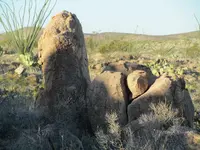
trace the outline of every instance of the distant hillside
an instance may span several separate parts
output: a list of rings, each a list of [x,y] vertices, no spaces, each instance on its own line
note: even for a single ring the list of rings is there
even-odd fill
[[[171,40],[175,39],[192,38],[196,38],[200,37],[200,32],[198,31],[192,31],[194,32],[182,33],[178,34],[164,35],[154,35],[138,34],[126,33],[110,32],[106,32],[94,34],[90,33],[84,33],[85,37],[87,38],[93,36],[95,38],[100,38],[109,37],[111,39],[117,37],[123,37],[123,39],[128,40],[137,40],[141,41],[146,40]],[[30,31],[31,27],[27,27],[25,30],[26,32]],[[2,40],[4,36],[4,34],[0,34],[0,40]],[[40,36],[43,30],[42,28]]]
[[[100,33],[95,35],[95,37],[104,37],[106,36],[111,38],[114,37],[123,37],[123,39],[131,40],[135,39],[136,40],[171,40],[175,39],[192,38],[199,38],[200,36],[200,32],[198,31],[192,31],[194,32],[182,33],[178,34],[164,35],[150,35],[140,34],[124,33],[110,32]],[[94,34],[90,34],[90,36],[92,35]]]

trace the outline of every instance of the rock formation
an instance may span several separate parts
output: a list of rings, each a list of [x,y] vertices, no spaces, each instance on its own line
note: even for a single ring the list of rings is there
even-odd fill
[[[38,100],[39,106],[47,106],[48,113],[48,117],[51,117],[52,120],[64,121],[68,122],[69,130],[76,134],[79,130],[86,129],[87,105],[86,93],[90,80],[88,69],[88,60],[85,46],[84,37],[81,25],[75,14],[65,11],[64,11],[51,18],[50,23],[46,27],[43,32],[39,41],[38,47],[39,51],[39,61],[42,66],[42,68],[44,79],[44,96]]]
[[[74,14],[64,11],[51,18],[52,19],[45,29],[39,41],[39,56],[44,78],[44,90],[38,98],[38,104],[46,114],[50,121],[57,122],[63,122],[67,125],[67,129],[73,134],[78,137],[92,129],[95,131],[100,127],[106,130],[107,127],[106,114],[114,112],[118,115],[118,121],[121,127],[122,127],[128,124],[138,124],[138,119],[142,114],[150,112],[150,103],[166,102],[170,104],[175,108],[178,109],[178,115],[185,118],[185,123],[192,128],[193,124],[194,108],[189,94],[185,86],[184,80],[180,78],[173,80],[171,78],[164,74],[159,77],[154,76],[150,70],[151,69],[143,65],[123,61],[114,63],[107,64],[102,73],[95,78],[91,84],[88,69],[88,60],[81,26],[78,20]],[[91,121],[92,128],[90,125]]]
[[[106,120],[98,119],[99,121],[97,125],[97,121],[93,121],[97,118],[105,118],[105,113],[114,111],[118,114],[119,118],[120,125],[124,125],[128,123],[138,119],[142,114],[150,112],[150,104],[153,103],[165,102],[172,105],[174,108],[178,109],[178,115],[185,118],[185,122],[188,126],[193,127],[194,111],[194,107],[190,96],[185,86],[184,80],[180,78],[173,80],[168,76],[164,74],[159,77],[154,76],[149,68],[145,66],[134,63],[126,62],[122,62],[118,63],[111,63],[104,69],[102,73],[94,79],[92,83],[91,102],[91,106],[97,110],[97,113],[94,113],[92,118],[93,118],[92,122],[97,126],[101,124],[106,124]],[[119,93],[124,93],[118,97],[120,104],[117,106],[123,106],[122,109],[115,109],[116,96],[114,95],[116,94],[120,95]],[[116,78],[113,74],[120,74],[121,71],[121,77]],[[123,75],[123,80],[121,78]]]
[[[173,107],[177,108],[180,116],[185,118],[186,121],[185,121],[188,126],[193,127],[194,113],[194,107],[191,98],[188,92],[186,88],[185,90],[185,84],[182,82],[181,84],[180,81],[182,79],[178,79],[175,81],[171,80],[169,77],[164,74],[162,76],[157,79],[156,80],[154,84],[142,95],[132,101],[130,105],[128,107],[128,117],[129,121],[131,121],[137,119],[140,115],[145,113],[149,111],[149,107],[151,103],[157,103],[161,101],[164,102],[168,103],[173,105]]]
[[[127,76],[131,73],[136,70],[141,70],[146,72],[147,74],[148,79],[149,83],[150,86],[153,82],[154,82],[156,77],[152,74],[151,69],[146,66],[140,64],[128,62],[126,61],[119,61],[121,62],[116,62],[110,63],[104,68],[102,72],[107,71],[121,72]]]

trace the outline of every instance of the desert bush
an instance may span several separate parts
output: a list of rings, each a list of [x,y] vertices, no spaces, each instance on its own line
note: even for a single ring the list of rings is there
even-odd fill
[[[171,132],[166,131],[172,126],[176,126],[177,127],[181,125],[182,123],[182,118],[178,118],[177,115],[177,111],[172,109],[172,106],[166,103],[162,102],[161,102],[157,104],[151,104],[150,107],[152,111],[153,112],[151,112],[147,114],[143,114],[139,117],[138,121],[142,128],[136,133],[132,133],[131,129],[129,129],[128,137],[128,141],[126,144],[126,149],[146,149],[150,150],[157,149],[166,149],[168,140],[170,140],[168,136],[173,136],[174,133],[170,131]]]
[[[37,42],[38,36],[46,20],[52,11],[54,7],[56,2],[52,5],[51,6],[52,0],[45,0],[43,4],[42,3],[40,9],[38,6],[38,1],[32,0],[24,0],[24,5],[18,10],[16,9],[17,3],[12,0],[9,2],[5,2],[4,0],[0,0],[0,7],[2,11],[2,13],[0,17],[0,22],[3,27],[8,35],[9,35],[14,44],[14,46],[17,51],[20,55],[19,54],[20,59],[24,64],[29,66],[33,65],[33,51],[32,53],[35,43]]]
[[[177,117],[177,113],[178,113],[176,109],[172,109],[172,105],[164,102],[160,102],[157,104],[151,104],[150,107],[152,111],[151,113],[147,114],[142,114],[140,118],[138,119],[140,124],[144,125],[147,128],[153,129],[157,128],[163,128],[161,127],[167,128],[172,125],[180,125],[182,123],[183,119],[184,118],[181,118]]]
[[[0,56],[4,55],[3,54],[3,49],[0,45]]]
[[[130,150],[144,150],[146,149],[151,150],[162,147],[163,149],[167,146],[166,143],[167,141],[163,140],[163,136],[167,138],[165,131],[171,126],[180,126],[182,122],[182,118],[178,118],[177,115],[177,111],[173,109],[171,105],[163,102],[161,102],[157,104],[151,104],[149,108],[153,111],[147,114],[142,114],[138,119],[139,124],[141,127],[139,130],[132,132],[130,125],[125,131],[126,131],[126,139],[123,139],[122,132],[124,132],[124,128],[123,130],[119,125],[117,121],[118,120],[118,116],[114,113],[106,114],[105,118],[108,124],[108,132],[106,133],[102,131],[104,130],[99,129],[96,133],[97,142],[98,142],[102,149],[109,149]],[[160,143],[161,139],[163,143]]]
[[[116,52],[114,51],[128,52],[132,51],[136,49],[135,47],[135,43],[134,42],[124,41],[118,40],[114,40],[110,42],[102,45],[99,47],[99,52],[101,53]]]
[[[112,54],[113,52],[126,53],[131,53],[134,57],[139,58],[144,54],[144,51],[147,55],[148,51],[146,48],[147,48],[149,43],[146,41],[139,41],[127,40],[115,39],[117,40],[113,40],[103,43],[97,47],[98,51],[99,52],[103,54],[108,54],[108,53]],[[144,50],[145,48],[145,52]]]
[[[170,103],[170,105],[166,103],[162,102],[157,103],[159,104],[151,104],[150,107],[153,111],[153,113],[155,116],[157,120],[163,124],[165,124],[169,122],[174,120],[176,118],[177,112],[176,110],[172,109],[172,105]]]
[[[198,43],[194,43],[193,46],[190,47],[185,50],[186,54],[186,57],[193,58],[198,58],[200,55],[200,47]]]
[[[170,76],[174,78],[175,78],[175,75],[180,75],[181,77],[184,73],[184,71],[187,71],[185,70],[189,68],[178,68],[173,64],[168,61],[169,60],[163,59],[158,59],[158,60],[150,62],[151,63],[146,64],[147,66],[151,68],[153,74],[157,76],[159,76],[161,74],[166,73]]]
[[[127,139],[123,139],[123,136],[121,136],[122,131],[118,124],[117,122],[117,118],[116,113],[112,113],[110,114],[106,114],[106,120],[109,121],[108,124],[108,133],[104,133],[103,130],[100,129],[95,133],[97,142],[98,142],[101,148],[101,149],[108,150],[106,149],[121,150],[146,150],[144,149],[153,150],[155,147],[157,142],[161,136],[162,134],[162,132],[155,130],[147,128],[148,129],[141,129],[143,130],[139,135],[132,132],[130,128],[126,131],[127,137]],[[151,116],[147,118],[149,119],[153,116]],[[140,116],[143,117],[145,116]]]
[[[95,133],[97,140],[97,141],[101,147],[101,148],[106,150],[107,149],[117,149],[115,150],[119,149],[119,150],[123,149],[123,143],[121,139],[121,129],[118,122],[117,123],[118,118],[117,114],[114,112],[112,113],[107,113],[105,117],[106,117],[106,120],[108,124],[108,132],[109,133],[105,134],[102,129],[100,129]]]
[[[86,36],[85,40],[87,49],[89,53],[96,52],[100,52],[99,49],[104,45],[106,46],[107,45],[113,41],[123,41],[124,35],[122,35],[115,33],[114,34],[106,33],[92,32],[94,33],[88,36],[88,37]],[[130,40],[129,42],[131,43]]]
[[[15,49],[14,42],[13,43],[12,38],[9,34],[5,33],[1,35],[0,45],[3,47],[5,55],[6,54],[12,54],[17,52],[13,50]]]
[[[86,47],[91,50],[93,50],[98,46],[99,42],[97,40],[96,41],[92,35],[91,37],[87,38],[86,41]]]

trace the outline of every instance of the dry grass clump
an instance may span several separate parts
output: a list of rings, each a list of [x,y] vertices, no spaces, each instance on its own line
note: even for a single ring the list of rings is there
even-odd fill
[[[153,111],[147,114],[142,114],[138,120],[138,130],[133,132],[132,129],[131,124],[125,129],[120,127],[117,121],[118,117],[116,113],[107,113],[106,116],[105,115],[108,125],[108,133],[104,133],[103,130],[99,129],[96,133],[97,142],[98,142],[102,149],[108,149],[131,150],[144,150],[148,149],[149,150],[160,149],[170,148],[170,141],[169,143],[170,137],[176,138],[175,139],[180,142],[180,137],[179,132],[168,131],[168,129],[172,126],[180,126],[182,122],[182,118],[178,118],[177,115],[177,111],[173,109],[172,110],[172,106],[162,102],[161,102],[157,104],[151,104],[150,106],[151,110]],[[172,144],[172,148],[173,147],[177,146],[174,144]]]
[[[109,133],[105,134],[102,129],[100,129],[95,133],[97,140],[97,141],[99,144],[102,150],[103,149],[114,149],[118,150],[117,149],[121,150],[125,148],[123,148],[123,143],[121,139],[121,129],[118,122],[117,123],[118,117],[117,115],[114,111],[113,113],[107,113],[105,117],[106,117],[106,120],[108,124],[108,132]]]
[[[157,104],[151,104],[150,107],[152,109],[155,116],[160,122],[166,123],[172,120],[176,117],[177,113],[177,111],[172,109],[172,106],[167,104],[163,102],[161,102]]]
[[[167,128],[172,125],[180,125],[182,123],[183,119],[184,118],[178,117],[177,116],[177,110],[172,108],[172,106],[166,103],[162,102],[161,102],[157,104],[151,104],[150,107],[152,111],[151,113],[147,114],[142,114],[140,118],[138,119],[140,124],[146,127],[146,128],[155,129],[155,128],[157,129],[163,127]]]

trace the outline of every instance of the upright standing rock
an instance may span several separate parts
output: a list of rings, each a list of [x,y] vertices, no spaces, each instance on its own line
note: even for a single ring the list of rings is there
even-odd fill
[[[45,87],[44,92],[44,98],[39,99],[39,104],[48,106],[49,113],[49,117],[53,117],[53,120],[60,121],[65,121],[69,127],[70,131],[78,133],[78,130],[84,129],[87,123],[85,122],[87,102],[86,99],[86,91],[90,80],[88,68],[88,60],[85,46],[84,37],[81,25],[79,21],[75,15],[67,11],[63,11],[52,18],[49,24],[45,28],[41,37],[38,44],[39,52],[39,61],[41,64],[44,77],[44,83]]]

